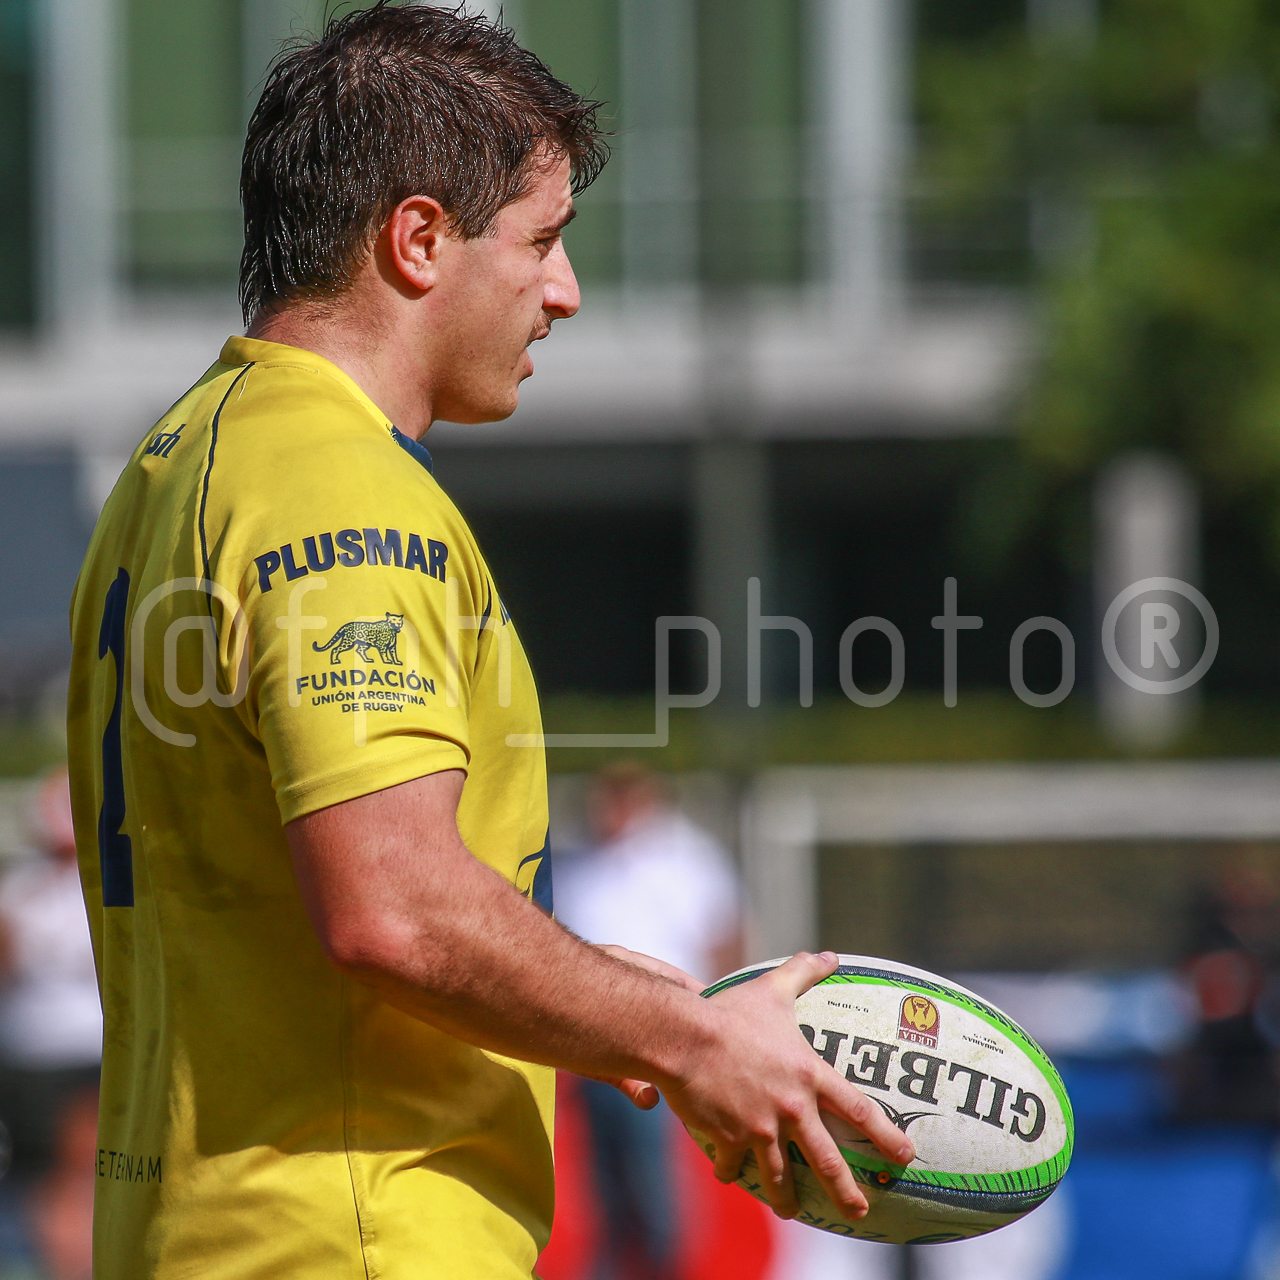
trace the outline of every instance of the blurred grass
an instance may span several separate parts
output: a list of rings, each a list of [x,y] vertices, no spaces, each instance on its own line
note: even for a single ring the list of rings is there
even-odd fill
[[[0,777],[18,778],[32,776],[48,766],[65,760],[65,746],[55,740],[43,726],[27,720],[0,719]]]
[[[1088,701],[1068,702],[1049,709],[1030,708],[1009,694],[962,690],[957,708],[945,708],[938,694],[903,694],[885,708],[860,708],[839,697],[819,698],[811,708],[788,705],[755,709],[716,707],[672,712],[668,747],[651,749],[580,747],[548,749],[548,767],[555,772],[588,772],[618,758],[641,757],[657,769],[674,772],[716,768],[742,772],[769,765],[944,762],[1136,758],[1108,742]],[[1155,758],[1280,756],[1280,703],[1206,700],[1196,724],[1178,741]],[[547,733],[653,733],[653,700],[643,697],[605,697],[561,694],[543,698],[543,723]],[[0,719],[0,777],[27,777],[65,758],[65,750],[35,723]]]
[[[672,712],[670,744],[663,749],[557,748],[548,750],[548,768],[559,773],[590,770],[618,757],[641,756],[656,768],[672,771],[706,768],[750,769],[768,765],[1095,759],[1135,758],[1107,741],[1090,703],[1080,701],[1046,709],[1030,708],[1010,694],[961,691],[957,708],[947,709],[937,694],[903,695],[883,708],[860,708],[839,697],[819,699],[807,710],[796,705],[727,711],[720,708]],[[1196,723],[1180,740],[1156,756],[1166,758],[1280,755],[1280,704],[1221,700],[1206,702]],[[548,733],[591,733],[654,732],[652,701],[644,698],[596,698],[552,694],[543,701],[544,724]]]

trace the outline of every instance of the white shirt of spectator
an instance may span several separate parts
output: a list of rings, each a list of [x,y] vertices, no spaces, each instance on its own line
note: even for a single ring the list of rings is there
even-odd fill
[[[15,867],[0,885],[0,913],[11,942],[13,970],[0,998],[0,1055],[14,1065],[35,1069],[88,1066],[101,1061],[102,1017],[90,936],[76,863],[40,858]]]
[[[637,819],[615,840],[590,853],[556,862],[554,894],[557,919],[589,942],[618,945],[666,961],[706,982],[724,975],[711,972],[713,953],[730,939],[739,925],[743,908],[740,888],[730,857],[711,836],[675,810],[660,810]]]

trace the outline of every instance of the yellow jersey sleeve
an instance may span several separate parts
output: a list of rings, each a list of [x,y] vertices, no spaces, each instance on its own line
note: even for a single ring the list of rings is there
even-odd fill
[[[314,374],[276,368],[247,376],[243,394],[223,424],[206,519],[211,578],[234,586],[244,614],[231,648],[248,643],[241,676],[249,680],[241,714],[265,750],[282,821],[439,770],[470,768],[473,702],[482,683],[498,714],[512,703],[512,636],[509,619],[463,520],[419,460],[390,424],[376,422],[363,405],[313,395]],[[297,440],[288,420],[304,419],[310,444],[338,436],[348,466],[336,471],[329,461],[336,450],[321,447],[263,461],[263,443],[237,440],[237,424],[267,419],[279,424],[281,441]],[[237,475],[235,511],[218,511],[219,475],[237,474],[239,446],[251,446],[259,476],[247,500],[245,482]],[[519,691],[524,700],[534,697],[531,683]]]

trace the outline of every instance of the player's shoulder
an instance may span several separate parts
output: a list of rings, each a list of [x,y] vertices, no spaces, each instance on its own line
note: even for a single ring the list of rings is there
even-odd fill
[[[207,434],[208,460],[201,479],[201,535],[225,578],[248,576],[264,592],[310,572],[391,565],[414,569],[443,583],[447,574],[467,580],[483,596],[488,578],[472,533],[462,515],[434,478],[428,450],[400,432],[349,376],[317,355],[272,344],[233,339],[223,351],[223,363],[240,355],[245,363],[216,379],[221,398]]]
[[[350,379],[318,357],[305,358],[309,353],[297,352],[298,359],[285,356],[247,362],[217,380],[223,393],[216,412],[217,446],[228,453],[292,467],[305,467],[310,462],[328,466],[334,449],[353,454],[375,452],[391,431],[389,420]]]
[[[156,481],[194,466],[202,472],[213,469],[251,489],[256,478],[276,486],[309,470],[320,473],[312,481],[333,473],[335,454],[376,456],[391,438],[391,424],[351,378],[318,355],[272,343],[232,338],[224,346],[218,360],[170,408],[141,441],[134,460]]]
[[[223,348],[222,361],[253,356],[217,380],[222,395],[209,436],[210,498],[217,491],[243,511],[258,499],[264,509],[280,511],[298,507],[313,511],[331,502],[346,506],[354,499],[390,510],[401,504],[450,520],[457,514],[429,470],[429,454],[401,433],[347,374],[315,354],[275,344],[238,338]]]

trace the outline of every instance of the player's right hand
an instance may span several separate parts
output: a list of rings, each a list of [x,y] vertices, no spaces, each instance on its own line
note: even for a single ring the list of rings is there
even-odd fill
[[[689,1064],[680,1079],[662,1090],[679,1119],[715,1144],[715,1176],[725,1183],[737,1179],[748,1152],[755,1156],[765,1194],[776,1215],[789,1219],[798,1212],[787,1146],[795,1142],[828,1196],[849,1218],[858,1219],[868,1211],[866,1199],[819,1113],[824,1111],[841,1118],[872,1141],[888,1160],[905,1165],[915,1158],[910,1139],[893,1125],[881,1108],[816,1054],[799,1030],[793,1004],[801,994],[836,970],[836,956],[801,953],[774,969],[707,999],[708,1042],[691,1049]]]

